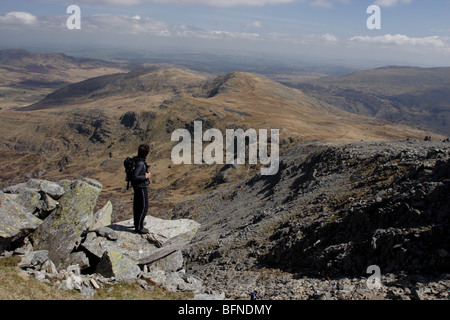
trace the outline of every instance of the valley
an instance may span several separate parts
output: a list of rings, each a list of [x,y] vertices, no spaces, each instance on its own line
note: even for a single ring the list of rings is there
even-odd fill
[[[390,66],[371,70],[359,71],[348,75],[336,77],[324,77],[317,79],[301,81],[281,81],[286,85],[297,88],[321,101],[331,104],[343,110],[358,114],[431,128],[445,135],[450,135],[449,123],[450,119],[450,89],[450,68],[423,68]]]

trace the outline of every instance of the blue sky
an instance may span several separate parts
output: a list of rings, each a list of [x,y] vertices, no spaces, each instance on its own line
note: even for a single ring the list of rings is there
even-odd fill
[[[375,0],[368,1],[344,0],[144,0],[17,0],[0,2],[0,47],[28,47],[59,48],[66,51],[76,47],[149,49],[168,48],[233,51],[250,51],[276,55],[287,54],[300,57],[314,57],[325,61],[336,60],[375,60],[420,65],[450,66],[450,0],[427,1],[423,0]],[[76,4],[81,8],[81,30],[68,30],[65,24],[69,16],[66,12],[67,6]],[[370,15],[365,11],[373,3],[381,8],[381,30],[369,30],[365,24]]]

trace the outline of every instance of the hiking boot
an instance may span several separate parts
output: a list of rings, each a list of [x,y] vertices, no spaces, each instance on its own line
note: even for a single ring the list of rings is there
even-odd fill
[[[142,234],[148,234],[149,232],[149,230],[148,229],[143,227],[144,228],[138,229],[136,231],[137,233]]]

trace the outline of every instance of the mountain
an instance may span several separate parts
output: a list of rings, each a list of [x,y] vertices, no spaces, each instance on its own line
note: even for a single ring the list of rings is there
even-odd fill
[[[232,171],[226,170],[228,165],[174,165],[171,160],[171,152],[176,143],[171,141],[171,134],[177,129],[188,129],[192,134],[194,121],[202,121],[203,129],[215,128],[225,133],[227,129],[280,129],[280,152],[298,143],[314,140],[336,143],[414,138],[421,139],[430,133],[394,123],[364,117],[345,112],[309,96],[298,90],[284,86],[263,76],[239,72],[216,76],[168,66],[135,70],[131,72],[100,76],[69,85],[57,90],[38,102],[25,107],[18,107],[13,110],[0,110],[0,174],[4,185],[21,182],[32,177],[54,179],[63,179],[68,177],[87,176],[102,181],[104,189],[99,205],[112,198],[117,204],[116,219],[123,218],[129,215],[129,195],[124,191],[123,160],[128,156],[135,154],[137,146],[144,142],[150,144],[152,150],[149,158],[153,173],[151,214],[166,218],[179,201],[202,193],[206,190],[247,178],[259,171],[260,165],[243,165]]]
[[[96,77],[64,87],[50,94],[42,100],[26,108],[21,108],[21,110],[36,110],[73,103],[79,103],[83,100],[90,101],[111,97],[137,96],[143,94],[181,94],[186,92],[188,86],[192,86],[200,80],[205,80],[204,76],[199,75],[176,68],[171,68],[151,67],[153,68],[140,69],[127,73],[121,73]]]
[[[398,67],[392,66],[373,70],[359,71],[346,76],[334,77],[325,77],[303,82],[284,82],[285,84],[299,89],[321,101],[328,103],[352,113],[429,127],[445,135],[450,135],[450,68],[432,68]]]
[[[8,107],[23,106],[38,101],[51,92],[68,84],[81,81],[89,78],[101,75],[128,71],[128,64],[109,61],[73,57],[60,53],[36,53],[21,49],[6,49],[0,51],[0,72],[2,76],[0,80],[0,103],[3,108]]]
[[[433,297],[446,298],[449,278],[444,274],[449,266],[449,148],[444,136],[400,123],[349,113],[301,91],[252,73],[232,72],[218,76],[171,66],[154,66],[149,68],[98,76],[58,88],[36,102],[0,109],[0,175],[2,188],[35,178],[57,181],[67,179],[94,178],[104,185],[94,212],[110,201],[113,205],[112,223],[128,219],[132,216],[132,192],[126,189],[123,161],[126,157],[135,155],[138,144],[145,143],[152,145],[148,160],[152,172],[149,215],[165,219],[190,218],[202,224],[190,246],[185,251],[186,273],[204,281],[205,285],[215,291],[224,292],[231,298],[248,298],[248,293],[257,290],[262,298],[324,299],[423,298],[429,286]],[[192,136],[196,121],[201,121],[203,130],[215,128],[225,133],[227,129],[280,129],[280,154],[279,171],[267,177],[260,173],[261,164],[174,165],[170,154],[177,142],[170,139],[176,129],[187,129]],[[367,290],[366,285],[368,265],[376,265],[381,269],[383,286],[379,291]],[[432,141],[424,141],[424,136],[432,136]],[[409,94],[406,85],[402,94]]]

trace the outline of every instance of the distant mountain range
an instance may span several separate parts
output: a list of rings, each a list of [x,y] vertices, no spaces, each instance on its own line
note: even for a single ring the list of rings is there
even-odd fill
[[[55,90],[71,83],[78,82],[90,78],[106,74],[129,71],[126,64],[110,61],[71,57],[62,53],[36,53],[21,49],[6,49],[0,51],[0,104],[2,108],[28,105],[41,99],[46,95]]]
[[[10,85],[25,88],[38,86],[43,87],[53,86],[56,87],[66,84],[79,81],[102,74],[123,71],[125,66],[118,63],[101,60],[82,58],[75,58],[62,53],[36,53],[21,49],[6,49],[0,51],[0,71],[2,74],[0,81],[0,85]]]
[[[359,71],[346,76],[332,77],[327,77],[301,82],[284,82],[284,84],[297,88],[321,101],[331,104],[343,110],[362,115],[425,126],[429,127],[446,135],[450,135],[450,68],[424,68],[391,66],[367,71]]]

